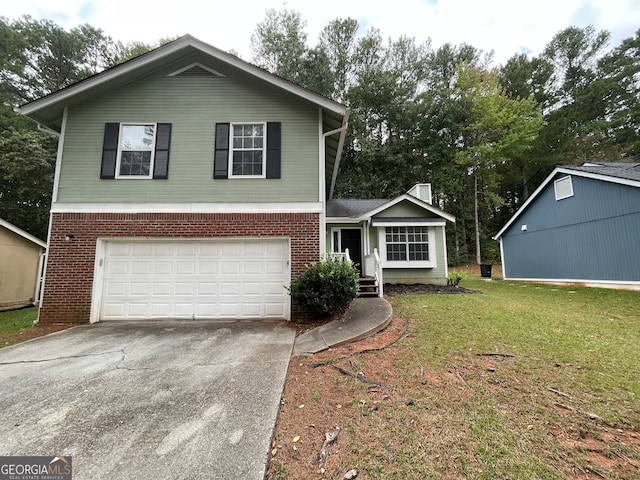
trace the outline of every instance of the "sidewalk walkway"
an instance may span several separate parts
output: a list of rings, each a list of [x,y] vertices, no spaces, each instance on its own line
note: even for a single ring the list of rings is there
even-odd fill
[[[359,340],[367,337],[385,328],[390,322],[392,318],[392,310],[390,304],[383,298],[377,297],[373,298],[357,298],[352,302],[348,311],[343,317],[316,328],[297,337],[293,349],[293,355],[310,354],[316,353],[337,345]]]

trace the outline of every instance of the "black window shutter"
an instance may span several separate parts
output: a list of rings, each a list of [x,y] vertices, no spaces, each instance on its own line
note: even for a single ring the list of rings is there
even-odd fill
[[[267,122],[267,148],[266,171],[266,178],[275,179],[281,178],[281,122]]]
[[[168,179],[169,156],[171,137],[171,130],[172,124],[168,123],[158,123],[156,133],[156,141],[154,157],[154,164],[153,179]]]
[[[213,179],[224,179],[228,178],[229,150],[229,143],[230,123],[216,123],[215,138],[214,167]]]
[[[100,178],[103,179],[114,179],[115,177],[116,162],[118,146],[118,141],[120,127],[120,123],[106,123],[104,131],[103,149],[102,156]]]

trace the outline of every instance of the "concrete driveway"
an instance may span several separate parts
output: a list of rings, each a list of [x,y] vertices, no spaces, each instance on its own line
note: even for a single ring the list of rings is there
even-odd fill
[[[0,455],[72,455],[74,479],[263,479],[272,435],[294,338],[294,330],[281,323],[174,321],[145,321],[141,322],[108,322],[78,327],[0,350]]]

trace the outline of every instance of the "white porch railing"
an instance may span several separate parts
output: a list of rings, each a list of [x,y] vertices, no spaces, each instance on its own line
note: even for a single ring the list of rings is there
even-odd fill
[[[383,271],[379,254],[378,253],[377,248],[374,248],[373,255],[375,263],[374,275],[378,288],[378,296],[383,298]]]
[[[336,261],[346,261],[350,262],[352,261],[350,257],[349,251],[348,247],[344,252],[326,252],[324,255],[325,259],[330,259]]]

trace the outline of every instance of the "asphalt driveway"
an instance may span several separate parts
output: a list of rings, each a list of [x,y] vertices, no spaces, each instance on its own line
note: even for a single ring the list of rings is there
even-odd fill
[[[281,323],[236,322],[230,323],[191,321],[146,321],[142,322],[108,322],[78,327],[0,350],[0,455],[72,455],[74,479],[227,479],[262,480],[294,338],[294,330]]]

